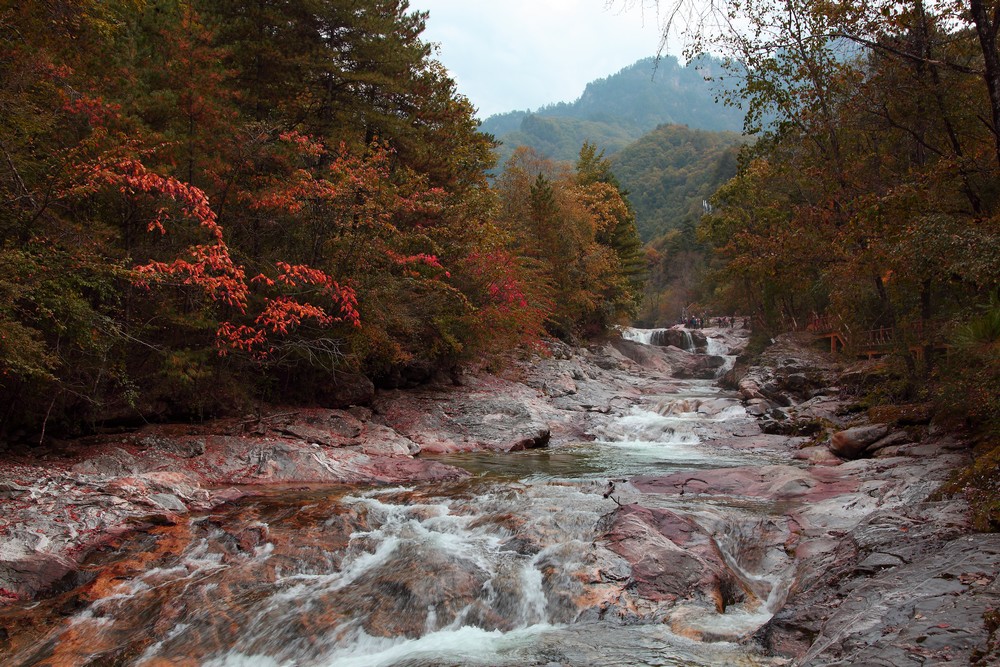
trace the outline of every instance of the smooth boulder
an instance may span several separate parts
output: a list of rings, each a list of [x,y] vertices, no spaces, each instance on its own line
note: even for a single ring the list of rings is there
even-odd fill
[[[862,458],[868,453],[869,446],[887,436],[889,432],[889,427],[882,424],[855,427],[834,433],[830,442],[830,451],[841,458],[850,460]]]

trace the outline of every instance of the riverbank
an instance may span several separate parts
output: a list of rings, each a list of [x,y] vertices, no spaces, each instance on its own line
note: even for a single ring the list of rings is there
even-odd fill
[[[590,554],[571,575],[575,599],[561,613],[580,619],[615,618],[621,623],[665,624],[673,634],[703,643],[742,642],[773,664],[887,663],[903,665],[953,661],[983,665],[996,658],[994,611],[999,605],[996,574],[1000,560],[1000,536],[971,533],[963,501],[928,498],[969,455],[963,440],[939,429],[919,406],[879,413],[855,412],[848,384],[858,373],[792,335],[779,338],[754,367],[736,367],[725,378],[736,393],[684,393],[690,378],[713,378],[730,364],[725,355],[746,345],[746,332],[708,328],[701,352],[624,340],[580,350],[553,344],[551,356],[513,366],[503,377],[474,373],[416,390],[381,392],[370,405],[343,410],[269,408],[256,415],[197,426],[151,426],[134,433],[68,444],[41,462],[7,461],[0,467],[0,578],[9,602],[60,593],[85,584],[75,569],[87,552],[122,535],[184,524],[185,518],[268,487],[300,489],[311,484],[383,485],[460,479],[470,474],[434,457],[478,450],[509,452],[548,446],[554,451],[588,439],[658,441],[664,430],[686,423],[699,449],[723,463],[680,474],[645,473],[609,480],[601,518]],[[255,523],[229,537],[253,553],[268,538]],[[16,627],[0,635],[3,649]],[[408,627],[425,624],[421,617],[408,620]]]
[[[766,445],[787,453],[788,465],[719,469],[692,476],[637,478],[632,483],[642,493],[674,496],[695,493],[707,496],[752,498],[787,502],[783,517],[760,524],[743,556],[753,571],[771,573],[766,582],[783,582],[784,591],[765,587],[758,597],[780,596],[774,616],[746,641],[758,642],[769,655],[789,657],[795,665],[862,664],[920,665],[931,664],[995,664],[1000,658],[997,611],[1000,607],[1000,535],[972,532],[968,504],[961,498],[938,497],[935,492],[971,459],[970,447],[961,435],[934,424],[927,406],[900,406],[863,411],[856,408],[852,386],[865,377],[864,363],[843,368],[835,358],[809,346],[809,338],[786,334],[767,349],[756,366],[741,369],[727,377],[764,433],[774,433]],[[761,444],[760,435],[717,442],[721,448]],[[736,599],[761,586],[750,578],[738,582]],[[679,616],[676,631],[698,636],[698,627]]]

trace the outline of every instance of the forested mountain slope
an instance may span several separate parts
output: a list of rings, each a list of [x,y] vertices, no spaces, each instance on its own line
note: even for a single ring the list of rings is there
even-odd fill
[[[483,122],[481,130],[492,134],[502,142],[501,162],[518,146],[529,146],[544,156],[564,160],[573,160],[583,142],[587,140],[611,155],[661,124],[679,124],[698,129],[717,131],[740,131],[743,121],[742,111],[717,101],[718,87],[705,79],[720,74],[721,63],[707,55],[686,66],[681,66],[675,57],[667,56],[661,59],[645,58],[611,76],[588,83],[579,100],[550,105],[535,111],[516,111],[492,116]]]
[[[703,205],[722,185],[736,174],[738,149],[744,138],[733,132],[711,132],[675,125],[662,125],[631,144],[612,157],[612,170],[628,194],[636,213],[637,228],[642,239],[648,241],[673,229],[694,225],[704,211]]]

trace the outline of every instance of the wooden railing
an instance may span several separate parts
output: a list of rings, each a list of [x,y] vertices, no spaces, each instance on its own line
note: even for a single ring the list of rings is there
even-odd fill
[[[946,349],[947,345],[932,343],[925,335],[925,324],[921,321],[905,327],[880,327],[852,334],[845,326],[836,327],[828,316],[814,314],[806,328],[820,338],[829,338],[832,352],[836,352],[840,349],[851,348],[860,355],[870,358],[887,354],[894,348],[905,346],[910,353],[919,358],[923,357],[925,348],[929,345],[935,349]]]
[[[833,330],[829,316],[825,315],[819,315],[813,314],[810,319],[805,330],[817,333],[825,333]]]
[[[860,337],[859,346],[865,349],[873,349],[871,348],[882,349],[892,347],[896,339],[896,330],[892,327],[881,327],[863,332]]]
[[[831,353],[835,353],[840,349],[846,348],[847,342],[847,338],[841,329],[844,328],[834,326],[829,316],[813,313],[806,327],[806,330],[812,332],[816,337],[829,339]]]

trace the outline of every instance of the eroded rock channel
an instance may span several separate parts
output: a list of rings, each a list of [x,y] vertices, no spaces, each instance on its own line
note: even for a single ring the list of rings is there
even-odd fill
[[[42,465],[8,462],[0,474],[0,582],[6,605],[0,609],[0,654],[4,665],[662,665],[993,664],[998,658],[993,611],[1000,606],[1000,536],[970,533],[963,502],[928,498],[968,454],[960,438],[939,431],[912,409],[880,423],[847,412],[837,363],[791,335],[776,341],[757,368],[732,369],[747,332],[707,328],[697,336],[632,331],[610,344],[582,351],[555,345],[552,356],[525,364],[509,377],[467,376],[459,384],[380,393],[369,406],[342,410],[284,410],[197,427],[150,427],[137,433],[75,444]]]

